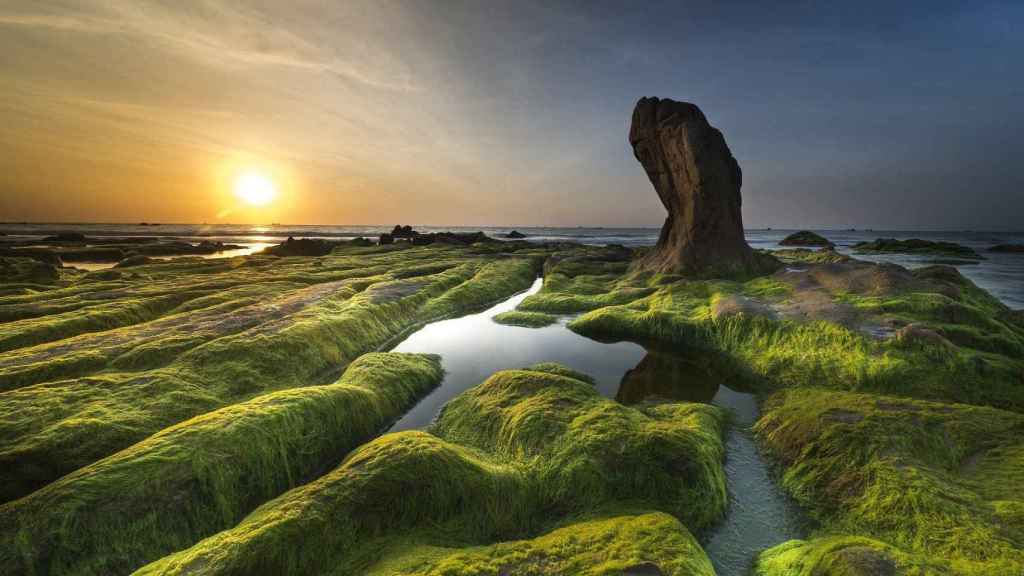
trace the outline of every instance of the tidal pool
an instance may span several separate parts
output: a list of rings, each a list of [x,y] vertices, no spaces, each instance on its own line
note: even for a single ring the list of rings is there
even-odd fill
[[[741,380],[727,365],[708,354],[677,350],[649,349],[631,342],[603,343],[578,335],[565,327],[571,318],[563,317],[556,324],[539,329],[500,325],[491,320],[495,315],[514,309],[523,299],[541,289],[541,278],[527,290],[481,313],[429,324],[401,341],[393,351],[439,354],[445,373],[443,383],[394,424],[389,432],[420,428],[429,425],[446,402],[499,370],[524,367],[541,362],[554,361],[593,376],[600,393],[628,405],[652,397],[714,404],[730,410],[734,416],[727,440],[726,470],[730,504],[726,519],[700,539],[719,576],[741,576],[748,573],[757,552],[788,540],[803,537],[803,519],[794,503],[776,484],[769,465],[757,448],[749,428],[760,416],[755,396],[728,387]]]

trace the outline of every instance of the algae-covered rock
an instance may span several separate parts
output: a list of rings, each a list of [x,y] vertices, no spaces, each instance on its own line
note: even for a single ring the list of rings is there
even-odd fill
[[[758,437],[783,466],[783,485],[820,521],[824,532],[868,536],[886,543],[872,547],[902,566],[901,555],[887,552],[893,547],[908,555],[958,567],[955,573],[1019,573],[1024,571],[1024,551],[1019,544],[1024,536],[1024,522],[1007,511],[1024,508],[1020,487],[1024,484],[1024,415],[986,407],[922,401],[896,397],[809,389],[780,391],[766,401],[766,410],[756,426]],[[849,563],[866,555],[832,551],[833,560]],[[816,557],[825,551],[819,543],[795,556],[817,549]]]
[[[865,253],[897,253],[923,255],[943,256],[978,260],[984,258],[971,248],[951,242],[939,241],[930,241],[919,239],[898,240],[893,238],[882,238],[869,242],[860,242],[853,246],[854,252]]]
[[[308,386],[420,323],[480,309],[527,288],[536,276],[540,264],[535,254],[519,257],[510,251],[497,257],[456,246],[419,248],[405,247],[401,249],[375,248],[345,251],[321,259],[249,257],[235,259],[172,261],[148,264],[143,275],[116,269],[87,274],[65,286],[27,294],[0,296],[0,313],[19,318],[0,324],[0,448],[0,501],[18,498],[77,469],[115,453],[175,423],[275,390]],[[375,301],[373,286],[391,284],[415,274],[416,288],[392,298]]]
[[[330,253],[340,243],[321,239],[314,239],[304,238],[296,239],[292,237],[288,237],[285,242],[264,249],[263,253],[279,256],[322,256]]]
[[[753,572],[757,576],[816,576],[823,575],[846,576],[917,576],[923,574],[931,576],[945,576],[954,574],[948,563],[941,560],[907,553],[877,540],[856,536],[832,536],[807,540],[792,540],[766,550],[759,555]]]
[[[504,542],[488,546],[465,549],[423,545],[400,546],[365,572],[369,576],[439,576],[453,574],[568,574],[586,576],[624,575],[647,576],[711,576],[715,573],[706,555],[689,531],[672,516],[662,513],[647,513],[600,517],[571,523],[533,539]]]
[[[116,264],[114,268],[123,268],[139,266],[149,264],[154,260],[147,256],[139,254],[135,255],[129,256]]]
[[[999,244],[988,248],[987,252],[1014,254],[1024,254],[1024,244]]]
[[[655,566],[666,574],[709,574],[707,562],[686,531],[705,527],[722,515],[726,504],[722,460],[723,413],[715,407],[695,404],[650,405],[638,410],[601,397],[588,382],[548,371],[527,369],[499,372],[480,385],[460,395],[445,407],[432,431],[391,433],[359,448],[335,470],[264,505],[237,526],[141,569],[140,574],[354,573],[424,570],[431,574],[442,562],[458,562],[449,566],[500,562],[507,568],[523,561],[517,552],[531,551],[556,566],[574,567],[571,572],[603,574],[641,565]],[[617,512],[566,529],[577,517],[627,501],[638,510],[672,513],[682,524],[662,515],[632,519]],[[622,543],[613,550],[601,550],[583,543],[597,531]],[[620,538],[639,522],[659,529],[658,533],[637,533],[631,544]],[[485,555],[470,546],[490,546]]]
[[[778,243],[782,246],[810,246],[831,247],[835,245],[824,237],[816,233],[807,230],[803,230],[790,234]]]
[[[35,283],[50,284],[60,279],[61,275],[58,266],[32,258],[10,257],[0,256],[0,276],[4,283]]]
[[[125,573],[236,523],[259,504],[314,477],[363,442],[370,439],[442,380],[439,358],[415,354],[371,353],[356,359],[337,383],[275,392],[208,413],[166,429],[110,457],[79,470],[19,500],[0,506],[0,540],[11,544],[0,548],[0,565],[24,574]]]
[[[552,315],[540,312],[531,312],[515,310],[501,313],[493,317],[493,321],[500,324],[515,326],[537,328],[547,326],[557,322],[557,317]]]

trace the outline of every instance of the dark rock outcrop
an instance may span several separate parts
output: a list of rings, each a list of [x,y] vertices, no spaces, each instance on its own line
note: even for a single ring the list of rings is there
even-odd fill
[[[1015,253],[1024,254],[1024,244],[1000,244],[988,248],[987,252],[1000,253]]]
[[[832,247],[835,245],[827,239],[820,235],[810,231],[804,230],[789,235],[778,243],[779,245],[786,246],[819,246]]]
[[[50,243],[73,242],[84,242],[87,240],[84,234],[76,232],[62,232],[57,234],[43,238],[42,242]]]
[[[305,238],[297,239],[289,236],[286,241],[278,245],[267,248],[263,251],[264,253],[278,256],[323,256],[329,254],[338,243],[320,239],[309,239]]]
[[[153,262],[153,260],[147,256],[139,254],[135,254],[127,257],[115,264],[114,268],[125,268],[149,264]]]
[[[754,252],[745,241],[741,210],[741,194],[742,174],[720,131],[710,125],[698,107],[694,104],[658,98],[641,98],[634,109],[629,137],[636,158],[642,165],[668,213],[656,247],[645,255],[639,263],[642,268],[659,272],[677,272],[705,276],[717,274],[747,274],[777,268],[773,258]]]
[[[853,246],[854,251],[860,253],[897,253],[942,256],[980,260],[985,258],[976,253],[972,248],[951,242],[939,241],[930,241],[916,238],[904,240],[899,240],[892,238],[882,238],[869,242],[860,242]]]
[[[523,239],[527,237],[526,235],[516,230],[513,230],[504,235],[505,238],[514,239]]]
[[[391,232],[391,236],[395,238],[412,238],[421,234],[417,231],[413,230],[411,226],[407,225],[404,226],[400,225],[396,225]]]

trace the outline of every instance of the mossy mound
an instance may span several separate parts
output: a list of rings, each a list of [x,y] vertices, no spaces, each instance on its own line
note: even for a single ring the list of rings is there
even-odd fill
[[[536,328],[548,326],[557,322],[557,317],[553,315],[539,312],[529,312],[515,310],[501,313],[493,317],[493,321],[500,324],[524,327]]]
[[[460,395],[446,406],[431,432],[391,433],[359,448],[335,470],[260,507],[237,526],[141,569],[140,574],[362,573],[394,561],[405,567],[428,568],[442,556],[482,562],[501,556],[513,560],[521,553],[538,549],[560,565],[610,571],[615,562],[633,562],[637,551],[662,539],[688,555],[655,565],[665,574],[687,574],[685,566],[706,567],[706,561],[682,527],[661,516],[636,522],[672,529],[633,541],[631,551],[619,540],[618,554],[596,554],[590,547],[552,548],[573,541],[568,532],[544,533],[608,506],[635,505],[638,510],[670,512],[692,530],[704,528],[723,515],[726,503],[722,456],[723,413],[713,406],[693,404],[648,405],[641,409],[626,407],[600,396],[588,382],[546,371],[526,369],[499,372],[480,385]],[[643,527],[621,517],[578,531],[579,539],[596,532],[619,533]],[[498,542],[538,538],[534,543],[515,542],[494,546]],[[478,549],[455,550],[475,546],[490,546],[486,553]],[[667,551],[643,560],[660,561]]]
[[[869,242],[861,242],[854,245],[853,250],[859,253],[895,253],[940,256],[978,260],[985,259],[971,248],[951,242],[937,241],[930,241],[919,239],[898,240],[893,238],[882,238]]]
[[[998,253],[1019,254],[1024,254],[1024,244],[1001,244],[995,245],[987,249],[988,252]]]
[[[803,230],[790,234],[778,243],[782,246],[818,246],[831,247],[835,245],[824,237],[814,232]]]
[[[790,248],[792,249],[772,250],[771,254],[786,264],[806,264],[839,263],[850,261],[850,257],[830,249],[813,250],[805,248]]]
[[[0,256],[0,277],[7,290],[17,287],[12,285],[52,284],[61,279],[61,273],[59,267],[51,263],[45,262],[30,258]]]
[[[921,576],[945,576],[955,574],[946,561],[908,554],[876,540],[854,536],[832,536],[808,540],[792,540],[774,547],[760,554],[754,569],[755,576]]]
[[[152,263],[154,260],[147,256],[139,254],[135,254],[125,258],[117,263],[114,267],[117,268],[126,268],[140,266]]]
[[[407,246],[378,248],[338,247],[332,255],[319,258],[254,256],[217,260],[156,262],[105,280],[87,277],[27,294],[0,296],[0,315],[11,319],[0,325],[0,474],[0,502],[20,497],[66,474],[115,453],[173,424],[271,391],[327,383],[356,357],[382,346],[422,323],[484,308],[530,286],[546,253],[536,245],[520,257],[510,250],[495,255],[468,247],[445,246],[422,248]]]
[[[578,317],[568,325],[575,331],[598,340],[629,340],[717,352],[766,390],[787,386],[807,386],[865,390],[988,405],[1024,411],[1024,327],[1017,323],[1009,309],[948,266],[932,266],[909,271],[899,266],[851,260],[801,266],[743,282],[720,280],[690,280],[668,275],[632,274],[606,274],[600,265],[592,265],[570,277],[555,268],[552,282],[522,303],[534,310],[561,310],[565,302],[584,299],[597,308]],[[911,324],[936,332],[955,346],[911,345],[895,336],[900,328]],[[574,292],[581,285],[590,286],[591,295],[582,298]],[[599,302],[613,302],[617,305],[598,306]]]
[[[0,564],[27,574],[124,573],[235,524],[254,507],[336,465],[349,450],[370,439],[442,380],[439,358],[422,355],[372,352],[354,361],[337,383],[275,392],[193,418],[166,429],[114,455],[79,470],[19,500],[0,506],[0,540],[13,544],[0,548]]]
[[[765,446],[785,467],[782,484],[821,521],[823,533],[860,535],[878,539],[907,553],[943,561],[962,574],[1024,573],[1024,493],[1024,415],[987,407],[929,402],[903,398],[819,390],[784,390],[773,395],[765,404],[766,411],[754,429]]]
[[[714,576],[715,572],[704,552],[688,530],[672,516],[661,512],[603,517],[573,522],[536,538],[462,549],[426,545],[402,547],[388,553],[386,559],[373,566],[365,573],[369,576],[397,576],[488,575],[569,574],[585,576],[604,576],[621,575],[652,576],[659,575]]]

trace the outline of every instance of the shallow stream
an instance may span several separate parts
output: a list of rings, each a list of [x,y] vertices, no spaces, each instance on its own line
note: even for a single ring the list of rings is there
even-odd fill
[[[481,313],[429,324],[399,343],[393,351],[439,354],[445,371],[443,383],[392,426],[390,432],[427,427],[448,400],[478,384],[496,371],[554,361],[593,376],[601,394],[629,405],[650,396],[711,403],[732,411],[734,423],[727,437],[726,469],[730,503],[728,515],[713,531],[702,536],[702,543],[719,576],[739,576],[747,574],[757,552],[788,540],[803,537],[800,512],[776,484],[769,465],[757,449],[749,427],[759,418],[756,397],[724,385],[730,378],[708,355],[682,351],[650,350],[631,342],[601,343],[579,335],[565,327],[571,318],[561,318],[559,323],[539,329],[500,325],[491,320],[495,315],[515,308],[523,299],[539,290],[543,282],[539,278],[527,292],[521,293]]]

